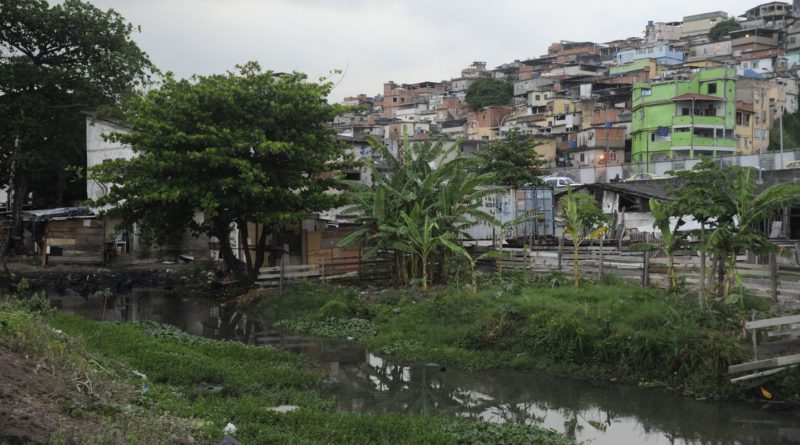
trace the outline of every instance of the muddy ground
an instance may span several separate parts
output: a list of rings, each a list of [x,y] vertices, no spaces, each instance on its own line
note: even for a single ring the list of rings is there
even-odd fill
[[[49,443],[56,436],[68,442],[80,436],[90,437],[100,431],[101,427],[92,420],[76,418],[69,413],[78,410],[86,410],[92,403],[91,397],[79,391],[77,386],[65,380],[60,374],[40,363],[4,348],[0,348],[0,425],[0,444],[40,444]]]

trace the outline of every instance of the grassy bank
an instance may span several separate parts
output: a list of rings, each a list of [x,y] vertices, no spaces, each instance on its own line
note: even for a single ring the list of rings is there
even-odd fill
[[[740,329],[739,316],[735,309],[723,307],[712,310],[700,309],[694,296],[685,296],[678,305],[663,291],[607,280],[603,283],[589,283],[577,291],[555,276],[530,284],[514,277],[488,284],[475,296],[461,289],[445,288],[434,292],[427,298],[410,291],[360,291],[356,289],[306,285],[264,300],[256,310],[281,321],[279,325],[295,330],[326,336],[354,337],[379,353],[408,360],[435,361],[467,369],[478,369],[506,365],[586,377],[606,379],[674,388],[690,395],[724,397],[733,390],[726,380],[726,367],[747,357],[738,339]]]
[[[52,399],[46,401],[64,423],[75,416],[90,423],[73,425],[72,429],[60,427],[49,432],[47,442],[78,443],[218,443],[223,435],[222,430],[229,422],[238,427],[235,436],[241,443],[363,444],[459,444],[463,443],[562,444],[570,443],[556,434],[521,425],[498,425],[433,415],[364,415],[335,411],[334,401],[318,396],[316,389],[322,375],[310,366],[301,356],[268,348],[192,337],[172,328],[151,323],[121,325],[95,322],[77,317],[54,314],[43,304],[17,300],[3,300],[0,296],[0,350],[31,358],[36,364],[45,366],[62,385],[64,399],[72,400],[68,405]],[[81,382],[86,398],[76,399],[70,395],[77,380]],[[285,414],[268,409],[279,405],[294,405],[300,408]],[[0,436],[0,442],[15,439]]]

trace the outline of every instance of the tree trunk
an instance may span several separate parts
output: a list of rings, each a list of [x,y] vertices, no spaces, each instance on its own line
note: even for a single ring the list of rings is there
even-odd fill
[[[471,262],[471,286],[472,294],[475,295],[477,291],[477,285],[475,268],[475,264]]]
[[[725,285],[725,273],[726,275],[725,266],[725,259],[717,255],[718,259],[717,260],[717,270],[718,274],[717,281],[717,293],[720,298],[724,297]]]
[[[420,260],[421,258],[422,268],[422,286],[425,293],[426,297],[428,296],[428,291],[427,282],[428,278],[427,271],[427,257],[421,255]]]
[[[267,237],[271,232],[271,231],[266,230],[266,225],[262,224],[262,230],[257,239],[255,257],[255,262],[253,266],[256,276],[258,275],[258,271],[263,267],[264,263],[266,247],[266,243]]]
[[[671,289],[673,293],[674,299],[676,304],[678,303],[678,299],[677,280],[676,273],[674,265],[674,257],[672,252],[668,250],[667,255],[668,253],[669,269],[668,269],[671,285]]]
[[[12,226],[9,235],[8,251],[12,249],[18,254],[22,254],[23,250],[23,231],[22,216],[23,206],[27,196],[28,180],[26,176],[17,172],[14,179],[12,199]]]
[[[242,243],[245,257],[245,270],[250,283],[254,282],[257,275],[257,269],[254,269],[250,255],[249,240],[249,229],[246,221],[242,219],[237,219],[237,226],[239,227],[240,241]]]
[[[580,282],[579,259],[579,252],[580,240],[577,240],[577,242],[573,241],[574,245],[573,263],[574,271],[574,288],[580,288]]]
[[[700,279],[701,293],[704,297],[706,290],[706,276],[707,272],[706,267],[706,254],[705,250],[701,250],[700,253],[701,281]],[[701,243],[705,242],[705,224],[701,222],[701,232],[700,239]],[[702,295],[701,300],[702,302]]]
[[[223,256],[223,260],[227,269],[231,272],[233,272],[237,279],[241,281],[247,281],[248,278],[242,266],[242,264],[234,255],[230,241],[230,229],[228,225],[217,224],[215,223],[214,235],[219,239],[220,247],[220,252]]]

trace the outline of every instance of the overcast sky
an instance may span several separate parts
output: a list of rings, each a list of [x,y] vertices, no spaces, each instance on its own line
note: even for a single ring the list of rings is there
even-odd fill
[[[721,10],[736,16],[760,3],[740,0],[676,0],[668,1],[606,0],[569,0],[551,1],[529,0],[404,0],[88,0],[103,9],[113,8],[142,30],[133,37],[160,69],[172,71],[180,77],[224,72],[239,63],[254,59],[274,71],[303,71],[315,79],[337,69],[345,71],[334,79],[338,84],[329,98],[334,101],[360,93],[371,95],[382,93],[382,83],[389,80],[407,83],[448,79],[458,76],[461,69],[476,60],[485,61],[490,68],[517,59],[521,60],[545,54],[550,43],[561,40],[604,42],[634,36],[642,37],[647,21],[680,21],[686,15]]]

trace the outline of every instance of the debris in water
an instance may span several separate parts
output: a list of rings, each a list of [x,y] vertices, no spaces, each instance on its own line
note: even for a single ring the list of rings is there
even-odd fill
[[[232,423],[229,422],[225,427],[223,430],[223,433],[226,434],[233,434],[237,431],[237,427]]]

